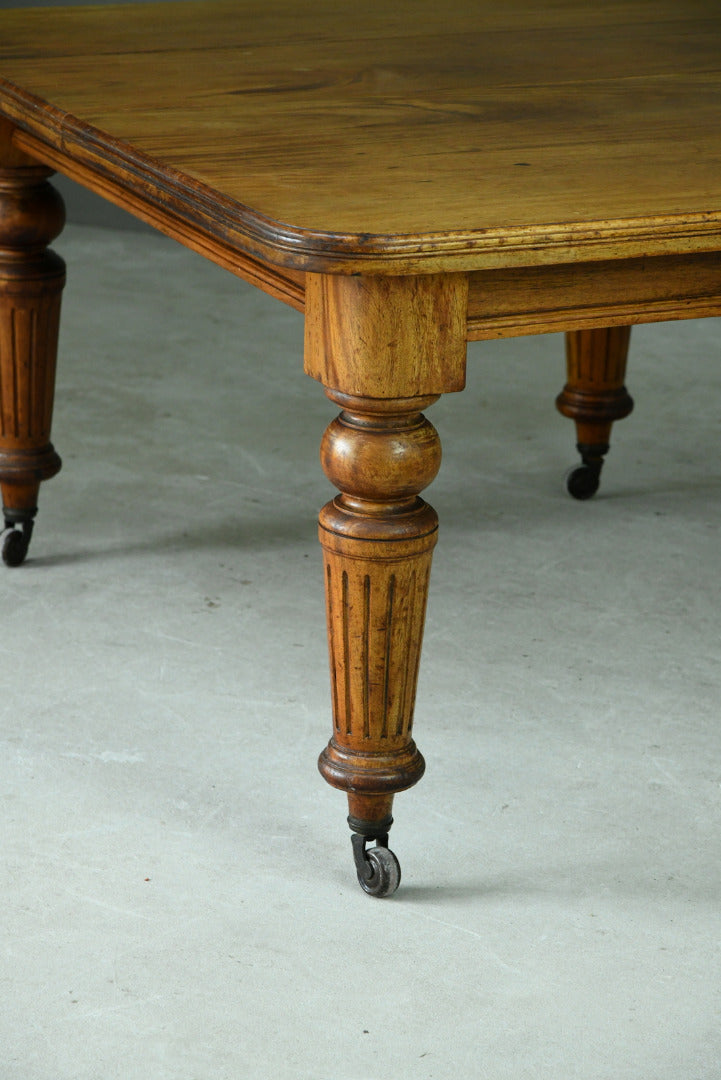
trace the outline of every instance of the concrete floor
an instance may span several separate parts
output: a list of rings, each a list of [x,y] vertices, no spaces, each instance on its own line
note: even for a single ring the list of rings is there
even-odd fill
[[[721,731],[719,717],[721,398],[718,321],[666,324],[634,330],[629,381],[637,412],[617,426],[599,497],[582,505],[565,496],[561,477],[574,459],[572,425],[555,414],[552,400],[564,381],[561,337],[471,345],[468,389],[430,410],[445,445],[444,466],[429,495],[441,516],[415,731],[429,766],[423,782],[397,799],[392,842],[404,868],[401,888],[392,900],[369,900],[355,884],[342,795],[324,786],[314,764],[330,730],[323,600],[314,514],[330,492],[316,459],[320,434],[335,410],[302,371],[302,318],[161,237],[69,227],[56,246],[69,262],[54,436],[65,470],[43,488],[38,526],[27,565],[2,572],[0,783],[2,797],[0,1077],[4,1080],[573,1080],[717,1080],[721,1075]]]

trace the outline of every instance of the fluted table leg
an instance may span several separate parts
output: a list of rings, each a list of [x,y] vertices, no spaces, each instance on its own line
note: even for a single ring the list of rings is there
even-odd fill
[[[323,469],[341,493],[321,511],[319,532],[324,554],[333,711],[333,735],[319,762],[326,781],[348,793],[350,829],[365,840],[383,840],[389,830],[394,793],[414,785],[424,772],[424,761],[413,740],[412,726],[431,560],[438,525],[435,512],[417,494],[434,478],[440,463],[440,443],[436,431],[419,410],[436,398],[378,401],[328,393],[344,409],[327,430],[322,449]],[[396,870],[387,856],[378,856],[388,862],[391,875]],[[358,864],[363,885],[365,861]]]
[[[341,408],[322,440],[321,459],[325,473],[340,493],[321,510],[319,528],[324,560],[333,719],[332,736],[318,763],[327,782],[347,793],[357,873],[363,889],[376,896],[391,895],[400,880],[399,864],[387,845],[394,795],[416,783],[424,772],[424,761],[413,740],[413,719],[431,561],[438,525],[436,513],[419,495],[439,471],[441,451],[438,433],[422,413],[443,391],[462,389],[465,369],[466,280],[461,276],[396,279],[324,278],[309,274],[306,295],[306,370],[325,384],[327,396]]]
[[[570,471],[567,480],[568,491],[574,498],[587,499],[597,492],[604,458],[610,447],[610,435],[613,422],[629,415],[633,408],[633,402],[624,384],[631,327],[626,326],[568,332],[566,338],[567,382],[556,403],[560,413],[576,421],[577,447],[583,464]]]
[[[58,473],[61,462],[50,441],[61,293],[65,280],[64,262],[46,246],[61,230],[65,220],[62,198],[47,181],[52,172],[13,148],[10,124],[0,119],[0,482],[5,530],[2,554],[7,565],[18,565],[25,559],[36,512],[40,482]]]

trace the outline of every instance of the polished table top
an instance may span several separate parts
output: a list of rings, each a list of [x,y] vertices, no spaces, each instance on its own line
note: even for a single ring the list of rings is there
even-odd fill
[[[421,273],[720,250],[721,237],[721,7],[717,0],[620,0],[599,4],[538,0],[372,0],[363,4],[332,0],[302,5],[293,0],[216,0],[90,8],[4,11],[0,13],[0,112],[51,148],[204,230],[223,244],[279,266],[326,271]]]

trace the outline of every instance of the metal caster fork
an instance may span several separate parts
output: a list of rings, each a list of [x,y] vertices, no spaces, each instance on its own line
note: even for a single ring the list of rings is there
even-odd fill
[[[400,865],[395,855],[388,847],[388,833],[375,833],[354,831],[351,838],[357,875],[360,886],[367,894],[377,897],[389,897],[397,890],[401,877]],[[375,841],[375,846],[369,848],[365,847],[371,839]],[[353,822],[349,819],[352,828],[356,828],[359,823]]]

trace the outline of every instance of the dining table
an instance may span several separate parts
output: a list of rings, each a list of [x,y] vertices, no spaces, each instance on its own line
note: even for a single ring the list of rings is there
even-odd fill
[[[64,227],[64,204],[50,177],[61,173],[304,315],[304,370],[337,407],[337,416],[319,436],[321,467],[338,492],[318,516],[330,662],[330,738],[318,761],[323,778],[347,796],[355,873],[367,894],[390,897],[400,882],[400,863],[388,844],[394,797],[420,780],[425,764],[414,738],[413,718],[437,515],[422,495],[440,469],[441,441],[427,413],[439,396],[464,390],[468,342],[558,332],[565,334],[567,375],[555,405],[574,423],[578,457],[567,478],[568,495],[582,501],[596,494],[613,424],[631,412],[625,369],[633,324],[721,315],[721,6],[717,0],[364,0],[172,0],[161,2],[0,10],[0,474],[4,524],[2,559],[12,569],[27,559],[41,484],[61,469],[51,430],[64,261],[51,247]],[[239,404],[245,400],[241,354],[234,384]],[[188,450],[203,435],[188,416]]]

